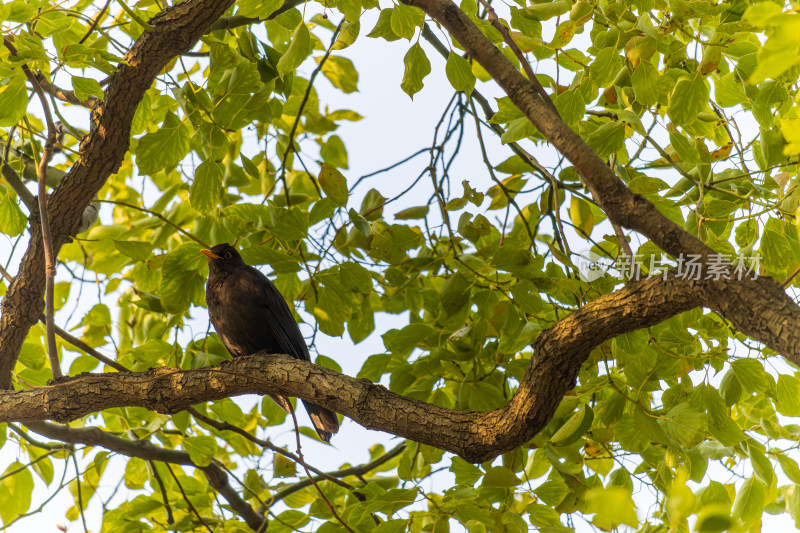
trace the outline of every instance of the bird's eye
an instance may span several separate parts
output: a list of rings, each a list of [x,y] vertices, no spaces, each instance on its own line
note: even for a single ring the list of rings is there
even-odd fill
[[[233,258],[232,252],[228,251],[224,253],[224,258],[227,260],[229,260]]]

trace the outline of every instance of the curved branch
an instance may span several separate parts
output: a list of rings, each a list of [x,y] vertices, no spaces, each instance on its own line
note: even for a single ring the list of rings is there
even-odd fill
[[[111,174],[117,171],[129,146],[131,125],[135,111],[145,92],[152,84],[155,78],[171,59],[189,50],[208,29],[232,4],[232,0],[187,0],[165,9],[148,22],[153,30],[146,30],[133,45],[111,79],[102,102],[97,105],[92,115],[92,130],[81,142],[80,157],[49,198],[47,204],[53,236],[52,250],[56,256],[61,247],[79,227],[84,210]],[[32,225],[29,244],[18,271],[21,273],[10,286],[2,302],[0,322],[0,388],[8,388],[11,381],[11,374],[24,338],[41,313],[45,282],[44,269],[44,249],[41,231],[38,225]]]
[[[470,461],[482,462],[521,445],[544,428],[564,393],[572,387],[581,365],[593,348],[613,337],[629,331],[650,326],[704,303],[698,295],[706,284],[670,277],[634,282],[615,292],[596,299],[540,334],[534,345],[535,353],[528,371],[511,402],[504,408],[489,412],[464,412],[432,405],[401,396],[367,380],[354,378],[283,355],[260,354],[236,359],[215,367],[185,371],[165,368],[139,373],[87,374],[62,380],[50,386],[20,391],[0,391],[0,421],[24,421],[48,419],[69,421],[103,409],[122,406],[139,406],[165,413],[174,413],[197,403],[244,394],[288,394],[307,399],[345,415],[366,428],[379,430],[451,451]]]
[[[658,211],[654,205],[642,196],[634,193],[620,180],[609,166],[565,123],[539,93],[533,83],[525,77],[458,7],[449,0],[401,0],[407,4],[420,8],[449,31],[462,46],[497,82],[513,102],[552,145],[572,163],[598,204],[612,222],[643,234],[664,251],[676,257],[691,255],[699,256],[704,269],[713,250]],[[795,364],[800,364],[800,309],[773,279],[762,278],[737,281],[721,279],[703,283],[703,287],[688,287],[704,305],[714,309],[730,320],[742,331],[786,357]]]

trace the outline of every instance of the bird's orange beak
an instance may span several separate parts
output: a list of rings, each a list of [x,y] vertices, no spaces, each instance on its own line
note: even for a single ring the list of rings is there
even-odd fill
[[[216,254],[214,254],[211,250],[207,249],[201,249],[200,252],[205,255],[208,259],[221,259],[221,257]]]

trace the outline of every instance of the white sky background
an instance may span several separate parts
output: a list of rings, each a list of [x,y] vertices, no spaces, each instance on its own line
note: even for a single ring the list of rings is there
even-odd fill
[[[333,53],[352,58],[359,75],[359,92],[347,95],[334,88],[321,74],[315,82],[321,105],[331,109],[352,109],[366,118],[354,123],[343,121],[336,132],[347,146],[350,169],[343,172],[351,185],[358,177],[395,163],[432,144],[434,128],[453,93],[444,71],[445,60],[424,40],[420,41],[431,63],[432,72],[424,81],[425,87],[411,99],[400,88],[403,71],[403,57],[411,43],[402,39],[391,43],[366,37],[377,18],[377,10],[362,16],[360,36],[353,46]],[[365,429],[346,419],[331,447],[303,438],[303,452],[308,463],[325,470],[335,470],[345,463],[359,464],[369,460],[369,446],[382,442],[387,450],[400,441],[397,437]],[[389,329],[404,325],[403,316],[376,315],[376,332],[355,347],[347,335],[335,339],[318,332],[316,339],[319,352],[336,360],[346,374],[356,375],[368,356],[385,351],[380,335]],[[451,184],[455,192],[460,191],[460,181],[466,178],[477,191],[485,192],[492,184],[482,160],[472,117],[466,116],[462,148],[451,171]],[[423,155],[393,170],[368,179],[356,191],[348,206],[358,208],[363,195],[373,186],[389,198],[405,189],[429,163],[429,156]],[[40,513],[25,519],[10,528],[11,533],[32,531],[55,532],[57,524],[67,526],[69,532],[84,531],[80,521],[68,523],[63,513],[74,504],[70,493],[64,490]],[[426,203],[431,193],[430,180],[426,175],[418,187],[399,202],[386,206],[386,219],[391,221],[391,214],[403,208]],[[82,314],[97,302],[94,290],[85,286],[79,309],[70,325],[64,322],[76,304],[73,290],[72,299],[57,316],[56,323],[67,329],[74,327]],[[192,308],[181,341],[184,345],[191,337],[204,334],[209,324],[205,308]],[[484,137],[492,164],[496,165],[513,154],[485,129]],[[109,465],[103,478],[107,496],[124,470],[126,458],[118,456]],[[295,451],[294,433],[287,424],[279,428],[269,427],[266,437]],[[100,531],[102,511],[96,495],[85,513],[89,530]],[[0,472],[16,459],[27,464],[28,458],[8,443],[0,452]],[[558,161],[554,150],[523,143],[545,166],[552,168]],[[496,109],[494,98],[503,95],[493,82],[475,85]],[[433,483],[439,489],[452,485],[451,475],[444,471],[421,484],[429,489]],[[32,507],[36,507],[49,496],[49,490],[34,473],[36,484]],[[648,491],[635,495],[641,519],[653,501]],[[0,239],[0,262],[5,264],[11,252],[12,241],[3,235]],[[789,530],[793,523],[786,514],[778,519],[766,518],[764,523]],[[12,275],[16,272],[26,241],[20,244],[8,264]],[[87,114],[79,110],[69,116],[76,126],[88,129]],[[236,399],[245,411],[261,399],[253,395]],[[111,504],[132,498],[134,493],[123,486]],[[307,79],[316,65],[311,59],[298,70]],[[592,236],[597,240],[605,233],[614,233],[606,224],[595,229]],[[329,43],[330,32],[319,29],[316,33],[326,47]],[[505,210],[485,212],[486,218],[504,217]],[[331,23],[338,24],[341,15],[335,11],[329,11]],[[579,521],[575,523],[576,531],[588,531],[591,527]],[[300,409],[299,422],[308,426],[307,415]],[[441,41],[446,42],[445,34],[429,24]],[[115,297],[105,301],[115,316]],[[548,62],[532,66],[538,72],[545,71]],[[261,460],[268,464],[273,458],[268,451]],[[310,335],[311,327],[301,324],[304,334]],[[546,221],[542,227],[543,233],[552,233]],[[69,87],[67,78],[59,79],[60,86]],[[57,469],[53,487],[62,476]],[[669,143],[655,133],[663,147]],[[715,479],[726,481],[726,475],[715,475]],[[146,199],[145,206],[150,206],[155,199]],[[108,210],[104,209],[105,221],[109,221]],[[568,214],[562,209],[562,217],[568,221]],[[268,150],[275,151],[274,143],[270,143]],[[473,214],[481,211],[470,205]],[[312,165],[308,168],[313,172],[319,167]],[[63,269],[58,273],[68,280]],[[69,478],[75,474],[70,465]],[[446,455],[442,465],[450,463]],[[103,353],[114,356],[108,348]],[[68,360],[62,367],[69,369]]]

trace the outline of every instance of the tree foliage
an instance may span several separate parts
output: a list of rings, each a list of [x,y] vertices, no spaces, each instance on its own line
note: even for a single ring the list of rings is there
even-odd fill
[[[248,0],[119,3],[15,1],[0,5],[4,44],[0,52],[0,125],[3,135],[0,231],[19,266],[4,273],[0,347],[0,384],[11,390],[0,392],[0,444],[15,460],[0,477],[0,520],[6,528],[47,507],[48,494],[69,489],[75,502],[65,519],[79,521],[93,498],[106,502],[120,481],[131,494],[102,516],[102,531],[186,530],[269,531],[569,531],[587,522],[600,529],[752,531],[768,512],[800,524],[800,471],[796,449],[800,379],[784,361],[800,365],[800,309],[790,296],[800,264],[797,91],[800,21],[792,6],[772,2],[664,0],[520,2],[502,6],[474,0],[404,0],[398,4],[345,0],[322,5]],[[345,95],[358,91],[358,66],[342,51],[358,42],[404,44],[401,89],[414,99],[438,68],[454,89],[430,145],[419,147],[430,162],[400,195],[377,187],[357,194],[342,124],[361,120],[358,110],[330,109],[317,81],[323,77]],[[358,354],[363,364],[355,380],[324,354],[309,364],[264,354],[232,361],[216,333],[191,331],[194,310],[203,307],[207,267],[200,248],[235,241],[247,263],[263,266],[315,337],[347,337],[356,345],[380,333],[384,351]],[[362,425],[409,439],[389,451],[376,444],[369,462],[326,473],[267,439],[291,419],[267,398],[248,411],[230,397],[279,391],[313,399]],[[449,172],[465,135],[478,143],[482,179],[462,180]],[[113,454],[129,458],[121,482],[106,465]],[[48,193],[45,218],[32,191],[35,183]],[[596,259],[608,272],[586,271],[586,257]],[[375,172],[407,166],[410,158]],[[503,90],[493,102],[484,93]]]

